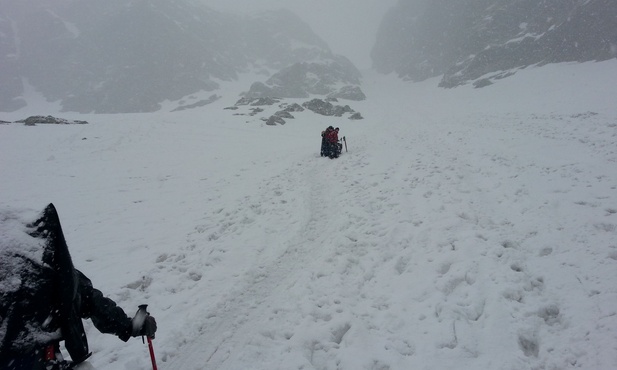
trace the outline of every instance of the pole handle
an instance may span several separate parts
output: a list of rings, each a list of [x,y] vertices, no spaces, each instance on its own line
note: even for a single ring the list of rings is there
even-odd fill
[[[142,326],[147,316],[149,316],[149,312],[147,312],[147,304],[143,304],[138,306],[138,311],[135,318],[139,318],[140,323]],[[146,336],[153,370],[157,370],[157,368],[152,340],[150,336]],[[142,337],[142,342],[143,340],[143,335]]]

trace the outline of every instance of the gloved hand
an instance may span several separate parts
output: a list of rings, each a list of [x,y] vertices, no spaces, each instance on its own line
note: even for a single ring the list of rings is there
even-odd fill
[[[145,318],[141,327],[133,325],[133,337],[142,336],[146,336],[154,340],[157,327],[156,320],[151,316],[147,315]]]
[[[156,321],[146,310],[147,305],[141,305],[135,316],[131,321],[132,327],[132,337],[142,336],[146,336],[154,340],[157,327]]]

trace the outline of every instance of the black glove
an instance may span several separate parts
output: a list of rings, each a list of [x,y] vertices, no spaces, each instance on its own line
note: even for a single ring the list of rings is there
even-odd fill
[[[146,305],[141,305],[135,316],[131,321],[132,327],[132,337],[142,336],[146,336],[154,340],[157,327],[156,321],[146,310]]]
[[[151,316],[146,316],[140,328],[139,323],[135,322],[135,317],[132,321],[133,327],[133,337],[141,337],[145,336],[151,339],[154,339],[154,333],[156,333],[156,320]]]

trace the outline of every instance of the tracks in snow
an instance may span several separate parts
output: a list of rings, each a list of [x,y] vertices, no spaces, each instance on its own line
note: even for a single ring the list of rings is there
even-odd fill
[[[469,119],[462,123],[437,122],[441,127],[422,126],[396,127],[401,132],[354,138],[354,152],[335,161],[312,157],[293,162],[285,172],[264,181],[256,194],[237,200],[237,204],[208,215],[188,239],[189,246],[208,245],[197,260],[187,263],[187,270],[209,267],[190,294],[202,291],[214,306],[195,322],[194,334],[184,336],[197,339],[170,355],[165,363],[168,368],[196,368],[232,369],[246,363],[248,358],[258,359],[257,368],[307,368],[324,369],[370,367],[387,369],[421,367],[427,358],[440,359],[444,368],[456,362],[474,368],[494,367],[495,350],[510,367],[563,367],[594,358],[576,355],[580,349],[558,338],[578,335],[569,321],[576,312],[576,301],[603,316],[606,309],[577,271],[588,269],[590,261],[571,261],[574,231],[563,236],[564,227],[576,227],[564,202],[575,203],[576,193],[564,198],[563,178],[573,190],[586,185],[577,180],[577,173],[588,170],[572,158],[563,158],[564,166],[555,169],[555,161],[537,155],[545,152],[543,145],[563,146],[563,141],[537,140],[514,123],[519,117],[512,117],[504,123]],[[573,298],[561,296],[561,285],[574,283]],[[563,272],[556,276],[546,276],[544,268]],[[614,233],[609,224],[597,239]],[[543,337],[560,345],[547,349]],[[230,274],[220,273],[231,266],[238,268]],[[606,333],[595,333],[599,338],[611,337]],[[217,285],[233,288],[223,292]],[[584,247],[587,240],[574,241]],[[590,329],[591,321],[581,324]]]
[[[204,295],[196,301],[204,299],[213,301],[213,306],[205,313],[194,317],[190,330],[194,333],[186,337],[197,338],[180,349],[178,353],[171,353],[164,357],[164,366],[168,368],[200,369],[206,366],[210,368],[225,368],[225,364],[235,348],[244,346],[247,335],[252,333],[252,326],[262,318],[272,315],[279,300],[291,290],[305,272],[304,268],[312,263],[327,243],[331,228],[328,224],[337,214],[337,207],[329,203],[331,193],[330,184],[334,180],[322,166],[327,159],[311,157],[294,164],[283,173],[265,180],[255,194],[237,200],[236,204],[211,212],[188,238],[186,254],[178,256],[165,256],[160,262],[166,268],[198,277],[191,294],[202,291]],[[200,253],[194,251],[204,245],[209,247]],[[220,271],[231,268],[237,269],[226,274]],[[211,272],[199,272],[204,267]],[[233,287],[222,292],[221,287]],[[228,276],[221,282],[221,276]]]

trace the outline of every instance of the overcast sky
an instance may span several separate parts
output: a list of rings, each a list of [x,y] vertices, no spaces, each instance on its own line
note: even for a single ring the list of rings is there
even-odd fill
[[[257,12],[261,10],[286,8],[297,14],[308,23],[316,34],[326,41],[334,53],[346,56],[360,69],[367,69],[371,67],[370,52],[374,44],[378,27],[384,15],[398,0],[204,0],[207,5],[217,10],[246,13]]]

